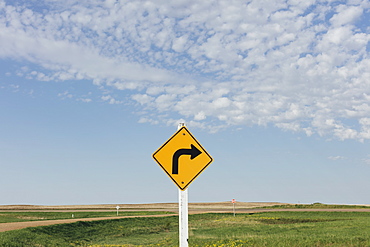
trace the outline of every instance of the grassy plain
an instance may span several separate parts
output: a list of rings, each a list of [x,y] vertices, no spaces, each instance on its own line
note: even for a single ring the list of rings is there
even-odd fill
[[[71,219],[73,214],[73,218],[78,219],[86,218],[107,217],[113,217],[117,216],[117,213],[112,211],[96,212],[91,212],[87,211],[65,212],[52,211],[48,212],[0,212],[0,223],[19,222],[31,221],[50,220]],[[145,215],[166,214],[171,212],[159,211],[126,211],[122,212],[119,212],[119,216],[134,216]]]
[[[370,207],[367,205],[345,205],[329,204],[317,203],[313,203],[311,204],[284,204],[267,206],[259,207],[262,208],[283,209],[369,209]]]
[[[287,212],[268,212],[232,215],[228,213],[214,213],[189,215],[189,247],[195,247],[203,246],[208,247],[275,246],[370,246],[370,212]],[[154,218],[133,218],[64,224],[18,230],[0,233],[0,246],[12,247],[29,246],[76,246],[107,247],[120,246],[124,247],[143,246],[178,246],[178,217],[173,216]]]

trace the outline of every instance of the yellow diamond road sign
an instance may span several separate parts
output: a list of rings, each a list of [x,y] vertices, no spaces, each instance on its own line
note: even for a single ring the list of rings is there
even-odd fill
[[[152,155],[155,160],[181,190],[185,190],[189,185],[213,160],[212,158],[200,144],[192,135],[186,127],[182,127],[165,143]]]

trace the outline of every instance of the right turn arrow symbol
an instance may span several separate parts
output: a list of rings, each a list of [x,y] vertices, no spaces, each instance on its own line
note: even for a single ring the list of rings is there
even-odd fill
[[[185,155],[191,155],[190,159],[192,160],[202,153],[201,151],[196,148],[192,143],[190,149],[180,149],[175,152],[173,156],[172,163],[172,174],[178,174],[178,168],[179,164],[178,163],[180,156]]]

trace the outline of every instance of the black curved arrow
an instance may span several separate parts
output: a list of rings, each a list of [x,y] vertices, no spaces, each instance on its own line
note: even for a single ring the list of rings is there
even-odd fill
[[[172,163],[172,174],[178,174],[178,163],[180,156],[185,155],[191,155],[190,159],[192,160],[202,153],[201,151],[196,148],[192,143],[191,145],[191,149],[180,149],[175,152],[173,156]]]

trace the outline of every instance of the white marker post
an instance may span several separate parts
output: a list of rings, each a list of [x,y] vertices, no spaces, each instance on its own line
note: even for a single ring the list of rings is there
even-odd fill
[[[117,205],[116,207],[117,211],[117,217],[119,213],[120,206]]]
[[[234,199],[232,199],[233,209],[233,214],[235,218],[235,206],[236,200]]]
[[[182,247],[188,247],[188,191],[187,189],[183,190],[179,189],[179,246]],[[179,123],[178,128],[178,130],[185,126],[185,123]]]

